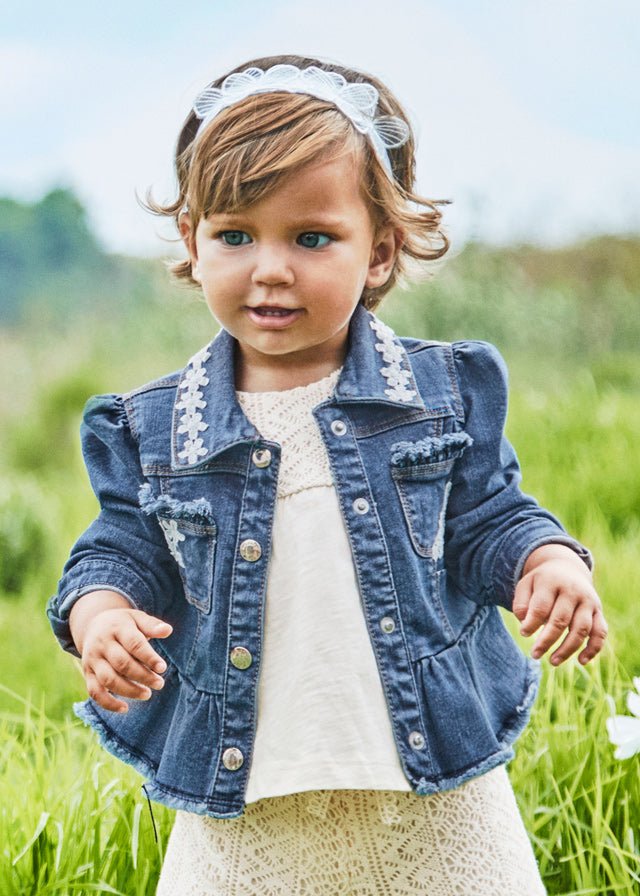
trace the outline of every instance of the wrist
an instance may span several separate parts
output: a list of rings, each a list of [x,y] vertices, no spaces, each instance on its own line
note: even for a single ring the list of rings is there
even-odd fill
[[[528,556],[523,567],[522,574],[523,576],[531,572],[543,563],[553,560],[559,560],[571,562],[579,569],[591,580],[591,573],[589,568],[580,555],[570,547],[564,544],[558,543],[548,543],[535,548]]]
[[[119,593],[101,589],[94,591],[88,592],[80,597],[72,607],[69,616],[69,629],[78,653],[82,656],[82,652],[86,631],[91,621],[100,613],[106,610],[120,608],[126,608],[131,609],[131,605],[128,600]]]

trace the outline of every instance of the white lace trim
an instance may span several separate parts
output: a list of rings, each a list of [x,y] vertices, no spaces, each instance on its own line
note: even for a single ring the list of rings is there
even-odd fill
[[[236,391],[238,401],[247,417],[265,439],[279,443],[282,447],[277,489],[277,497],[283,497],[317,486],[332,486],[333,482],[327,452],[312,410],[316,405],[329,398],[333,392],[341,371],[342,366],[322,379],[304,386],[280,391],[252,392]]]
[[[178,547],[179,542],[185,541],[185,535],[179,532],[177,526],[177,521],[173,519],[169,520],[158,518],[164,533],[168,548],[172,556],[181,567],[185,566],[183,559]]]
[[[389,387],[383,390],[392,400],[405,403],[410,401],[417,395],[416,391],[407,388],[411,381],[411,372],[402,368],[401,363],[405,356],[405,351],[401,344],[395,341],[396,337],[392,329],[372,314],[370,325],[381,342],[375,344],[376,350],[381,353],[388,367],[382,367],[380,373],[387,379]]]
[[[178,434],[187,434],[182,451],[178,453],[178,458],[183,460],[190,465],[198,462],[199,458],[207,453],[199,434],[208,428],[208,424],[204,423],[200,412],[206,405],[200,387],[209,383],[204,364],[211,356],[206,346],[193,356],[185,373],[179,387],[183,392],[181,399],[176,405],[177,409],[185,410],[180,419],[180,425],[177,429]]]

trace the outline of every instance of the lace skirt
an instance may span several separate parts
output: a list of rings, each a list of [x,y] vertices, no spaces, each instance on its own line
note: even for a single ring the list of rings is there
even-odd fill
[[[545,890],[504,764],[452,790],[420,797],[413,792],[362,790],[318,790],[259,800],[246,806],[244,814],[234,819],[220,819],[177,811],[167,848],[156,896],[313,896],[408,896],[419,893],[431,896],[545,896]]]

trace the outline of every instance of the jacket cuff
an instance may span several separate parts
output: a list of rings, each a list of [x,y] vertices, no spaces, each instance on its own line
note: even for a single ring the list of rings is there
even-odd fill
[[[77,657],[80,657],[70,632],[69,619],[72,608],[79,598],[93,590],[110,590],[122,595],[131,604],[132,608],[152,612],[153,597],[144,581],[129,567],[107,561],[102,560],[86,562],[76,567],[68,577],[62,579],[58,593],[52,596],[48,601],[46,611],[54,634],[63,649]]]
[[[494,589],[494,601],[511,611],[516,587],[521,577],[527,558],[537,548],[545,544],[560,544],[571,548],[583,561],[589,570],[593,570],[594,564],[593,557],[589,549],[564,532],[549,532],[548,522],[532,526],[531,522],[525,522],[511,530],[505,535],[497,550],[491,578]]]

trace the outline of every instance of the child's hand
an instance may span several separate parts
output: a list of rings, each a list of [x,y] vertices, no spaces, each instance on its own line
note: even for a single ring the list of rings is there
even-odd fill
[[[525,563],[523,574],[516,587],[512,611],[522,623],[521,634],[527,636],[535,632],[544,623],[544,628],[533,647],[532,656],[538,660],[568,627],[569,632],[560,646],[549,659],[552,664],[558,665],[579,649],[586,637],[589,641],[578,658],[583,665],[593,659],[602,648],[608,630],[600,599],[593,586],[590,571],[581,559],[571,548],[558,544],[548,544],[534,550]]]
[[[166,662],[153,650],[147,638],[164,638],[171,634],[172,628],[169,624],[140,610],[122,607],[101,610],[92,617],[84,630],[82,653],[82,669],[89,696],[104,708],[111,711],[126,712],[129,708],[124,701],[116,699],[115,695],[144,700],[151,698],[151,689],[161,689],[165,682],[158,673],[166,671]]]

